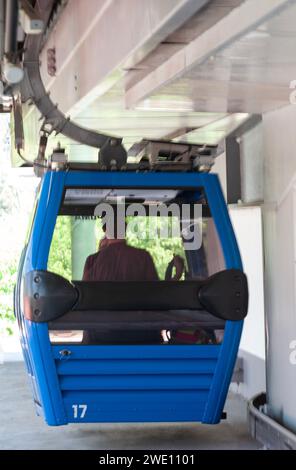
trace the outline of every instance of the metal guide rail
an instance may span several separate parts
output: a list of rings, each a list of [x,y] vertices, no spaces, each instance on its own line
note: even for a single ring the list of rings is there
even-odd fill
[[[57,148],[49,158],[48,161],[44,160],[45,166],[52,170],[63,170],[67,169],[74,170],[101,171],[117,170],[124,171],[177,171],[209,172],[214,162],[217,155],[217,146],[198,144],[178,143],[162,140],[147,140],[143,139],[141,142],[134,144],[126,155],[112,150],[112,147],[103,147],[99,152],[97,163],[70,162],[63,148]]]

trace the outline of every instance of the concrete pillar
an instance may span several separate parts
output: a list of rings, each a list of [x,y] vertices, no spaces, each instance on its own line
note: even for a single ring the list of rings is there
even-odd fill
[[[264,197],[263,192],[263,133],[262,124],[260,121],[256,126],[252,128],[239,139],[240,147],[240,158],[241,180],[241,198],[244,203],[251,204],[261,203]]]
[[[296,275],[296,163],[295,155],[296,139],[295,127],[296,115],[296,105],[285,107],[263,116],[264,170],[265,185],[264,190],[264,229],[265,261],[265,289],[267,332],[267,394],[268,414],[286,427],[296,432],[296,409],[295,405],[296,387],[296,366],[293,354],[295,350],[296,338],[296,297],[295,293]]]
[[[71,223],[71,230],[72,252],[72,280],[81,280],[82,278],[84,266],[86,259],[90,254],[95,253],[97,249],[96,245],[95,228],[95,220],[81,219],[77,219],[73,216]]]

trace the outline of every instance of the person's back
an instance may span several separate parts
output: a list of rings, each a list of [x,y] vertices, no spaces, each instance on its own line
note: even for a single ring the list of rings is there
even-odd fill
[[[152,259],[150,255],[147,251],[130,246],[126,244],[125,240],[111,240],[106,247],[102,248],[96,253],[87,258],[84,270],[83,280],[88,281],[149,281],[158,280],[158,276]]]
[[[152,259],[150,255],[147,251],[129,246],[124,240],[114,239],[112,240],[107,240],[105,246],[101,247],[98,252],[88,257],[85,264],[83,278],[84,281],[108,281],[112,282],[125,281],[154,281],[159,279]],[[158,344],[162,342],[161,332],[156,330],[128,330],[122,331],[111,329],[107,332],[91,331],[84,333],[84,342],[88,343],[105,344],[144,344]]]

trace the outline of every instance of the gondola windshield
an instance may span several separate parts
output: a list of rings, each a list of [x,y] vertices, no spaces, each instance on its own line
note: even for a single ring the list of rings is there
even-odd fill
[[[49,254],[47,270],[71,281],[98,282],[109,283],[108,288],[112,290],[112,283],[121,282],[132,283],[129,291],[132,298],[137,294],[131,290],[140,288],[138,284],[146,281],[165,282],[179,282],[191,280],[204,281],[214,274],[225,269],[224,257],[213,219],[209,210],[205,196],[201,190],[196,202],[186,203],[181,191],[171,190],[134,190],[87,188],[66,188],[55,226]],[[150,311],[136,313],[126,312],[121,315],[121,322],[115,321],[116,313],[107,309],[101,315],[106,321],[87,329],[82,316],[80,329],[70,330],[50,330],[51,343],[101,344],[219,344],[223,341],[224,320],[216,319],[215,325],[199,324],[191,324],[183,311],[179,319],[181,328],[177,328],[178,314],[171,308],[171,318],[166,314],[169,321],[160,328],[158,322],[154,326]],[[143,328],[138,329],[133,323],[139,324],[143,318]]]

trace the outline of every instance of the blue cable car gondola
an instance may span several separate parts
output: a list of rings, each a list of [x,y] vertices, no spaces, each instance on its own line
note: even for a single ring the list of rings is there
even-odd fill
[[[81,422],[163,422],[192,421],[214,424],[220,421],[235,362],[248,301],[247,282],[242,270],[240,255],[218,179],[215,174],[191,172],[172,172],[94,171],[70,168],[68,171],[48,171],[43,178],[31,230],[21,261],[15,295],[15,308],[20,330],[23,353],[33,388],[34,401],[38,412],[52,426]],[[47,271],[49,253],[57,219],[64,214],[87,217],[94,208],[88,197],[99,190],[105,195],[110,189],[115,194],[127,189],[140,200],[141,191],[167,195],[171,189],[170,202],[187,200],[192,204],[199,202],[211,214],[222,249],[225,269],[213,275],[209,272],[200,277],[193,275],[182,281],[140,282],[110,283],[69,281],[57,274]],[[109,328],[122,329],[141,328],[150,328],[174,331],[185,328],[224,330],[223,340],[205,344],[132,344],[102,344],[70,343],[66,336],[54,343],[50,332],[63,330],[82,331],[101,328],[106,332]],[[202,250],[188,251],[188,262],[193,273],[197,273]],[[76,190],[89,190],[86,200],[72,203],[66,200]]]

